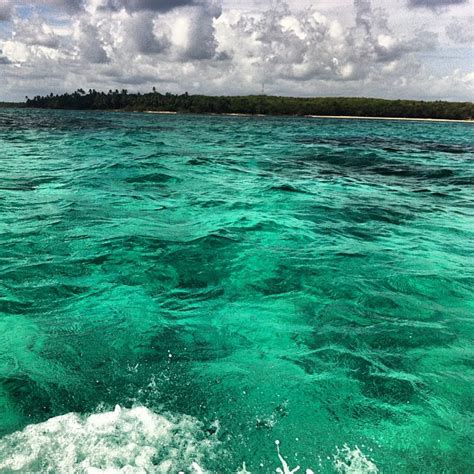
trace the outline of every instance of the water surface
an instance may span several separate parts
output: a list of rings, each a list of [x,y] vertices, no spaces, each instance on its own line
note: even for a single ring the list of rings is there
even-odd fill
[[[311,469],[315,472],[466,473],[473,469],[474,161],[474,130],[470,124],[256,117],[170,116],[123,113],[21,110],[0,110],[0,436],[0,471],[87,472],[89,468],[132,469],[136,472],[197,472],[198,466],[211,472],[236,472],[244,464],[249,471],[267,473],[283,467],[277,455],[276,439],[289,468]]]

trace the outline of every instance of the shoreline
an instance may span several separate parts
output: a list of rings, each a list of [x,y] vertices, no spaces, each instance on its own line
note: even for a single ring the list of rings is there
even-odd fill
[[[195,115],[229,116],[242,117],[291,117],[314,118],[320,119],[365,120],[376,120],[399,121],[439,122],[458,123],[474,123],[474,120],[464,119],[449,119],[427,118],[394,117],[357,116],[335,115],[278,115],[258,114],[236,113],[232,113],[196,113]],[[163,111],[158,111],[147,110],[143,111],[130,111],[133,112],[140,112],[150,114],[175,115],[185,115],[189,112]],[[115,111],[121,111],[120,109]]]
[[[474,123],[474,120],[464,119],[449,119],[427,118],[421,118],[399,117],[384,117],[362,116],[345,116],[337,115],[339,116],[316,115],[306,115],[303,117],[312,118],[339,119],[351,119],[374,120],[385,120],[408,121],[414,121],[437,122],[445,122],[468,123]]]
[[[43,110],[57,110],[101,112],[140,113],[163,115],[196,115],[217,116],[240,117],[290,117],[323,119],[360,120],[374,120],[397,121],[408,121],[440,123],[465,123],[474,124],[474,119],[455,119],[433,118],[409,117],[396,117],[374,116],[341,115],[295,114],[264,114],[238,113],[234,112],[220,113],[190,112],[182,112],[166,110],[143,110],[111,109],[86,109],[64,108],[30,107],[12,106],[0,107],[6,109],[15,108]]]
[[[169,114],[174,115],[179,113],[175,111],[152,111],[146,110],[148,111],[143,111],[144,113],[153,114]],[[136,112],[138,111],[133,111]],[[120,111],[119,109],[118,111]]]

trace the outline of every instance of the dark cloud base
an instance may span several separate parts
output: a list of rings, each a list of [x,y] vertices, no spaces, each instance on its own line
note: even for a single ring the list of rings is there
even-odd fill
[[[132,12],[145,10],[161,12],[165,12],[179,7],[188,6],[199,4],[199,2],[195,0],[108,0],[101,8],[101,9],[117,11],[123,9]]]
[[[457,5],[464,4],[468,3],[468,0],[409,0],[408,5],[413,8],[429,8],[433,9],[451,6],[452,5]]]

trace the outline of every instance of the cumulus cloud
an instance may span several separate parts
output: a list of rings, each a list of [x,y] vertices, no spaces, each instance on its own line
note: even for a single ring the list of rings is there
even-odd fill
[[[259,93],[263,82],[267,93],[290,95],[381,95],[387,97],[426,97],[447,98],[454,93],[466,97],[472,96],[472,81],[465,68],[452,77],[459,89],[450,88],[444,70],[437,75],[425,58],[442,54],[445,46],[439,40],[447,41],[443,31],[455,42],[464,42],[471,37],[468,20],[440,15],[428,27],[400,21],[399,10],[385,3],[387,10],[373,7],[371,0],[348,0],[344,15],[335,15],[331,9],[321,12],[319,7],[299,8],[300,2],[275,2],[266,11],[259,9],[224,8],[215,0],[39,0],[33,5],[47,8],[25,9],[15,8],[24,0],[8,0],[12,20],[0,28],[0,62],[16,64],[2,69],[3,93],[19,96],[88,87],[104,90],[126,87],[146,91],[154,85],[165,91],[216,94],[236,94]]]
[[[50,26],[46,23],[37,15],[33,15],[26,21],[17,18],[14,23],[14,27],[13,38],[17,41],[21,42],[27,45],[36,45],[51,48],[58,48],[60,43],[60,38],[54,32]]]
[[[0,65],[11,64],[11,62],[7,57],[3,55],[3,52],[0,48]]]
[[[446,34],[453,42],[461,44],[468,43],[474,43],[474,15],[466,18],[454,20],[446,27]]]
[[[77,48],[81,59],[87,63],[98,64],[103,64],[109,62],[109,58],[104,48],[99,35],[99,28],[83,19],[76,24],[76,28],[75,35],[77,39]]]
[[[84,6],[84,0],[40,0],[36,3],[42,4],[53,7],[61,8],[67,11],[73,12],[80,11]]]
[[[215,35],[214,19],[219,17],[221,13],[220,8],[213,3],[203,3],[202,5],[187,9],[187,15],[174,24],[175,32],[174,36],[179,44],[179,51],[180,57],[184,60],[203,60],[215,58],[218,46],[218,42]]]
[[[95,9],[98,15],[106,15],[109,22],[113,22],[114,16],[126,11],[125,15],[115,16],[121,20],[118,27],[126,38],[120,39],[117,43],[127,50],[147,55],[163,53],[167,52],[170,60],[190,61],[216,58],[218,45],[215,35],[214,20],[219,17],[222,11],[220,3],[214,0],[100,0]]]
[[[49,7],[52,9],[60,9],[58,10],[74,13],[81,11],[84,7],[84,5],[87,0],[36,0],[32,2],[28,0],[0,0],[0,17],[1,15],[1,5],[2,3],[11,9],[12,6],[42,7]]]
[[[371,25],[373,21],[373,15],[372,8],[370,0],[354,0],[354,6],[356,14],[355,18],[355,22],[357,26],[362,27],[369,33],[371,28]]]
[[[427,31],[419,32],[410,37],[394,34],[389,27],[386,13],[379,9],[372,10],[370,0],[354,0],[354,24],[344,26],[336,19],[329,18],[312,9],[296,12],[291,12],[285,4],[259,16],[251,15],[240,15],[233,21],[223,20],[218,27],[218,38],[237,60],[249,78],[259,77],[259,81],[269,83],[279,80],[309,81],[315,79],[323,80],[346,81],[362,80],[381,72],[385,66],[391,63],[390,68],[396,69],[403,58],[419,51],[435,49],[437,40],[436,35]]]
[[[170,42],[166,35],[164,34],[157,36],[154,31],[154,19],[146,12],[144,13],[138,13],[129,17],[124,22],[123,26],[128,38],[127,45],[137,52],[143,54],[155,54],[163,52],[170,47]]]

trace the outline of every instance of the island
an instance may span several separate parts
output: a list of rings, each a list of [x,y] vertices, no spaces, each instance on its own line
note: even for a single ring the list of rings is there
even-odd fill
[[[161,93],[154,88],[150,93],[129,93],[126,89],[101,92],[91,89],[87,91],[79,89],[72,93],[56,94],[26,98],[25,107],[35,108],[136,111],[214,114],[284,115],[329,117],[358,117],[457,120],[472,120],[474,116],[474,104],[469,102],[428,101],[410,100],[391,100],[376,98],[338,97],[293,97],[260,95],[238,96],[211,96],[201,95]]]

